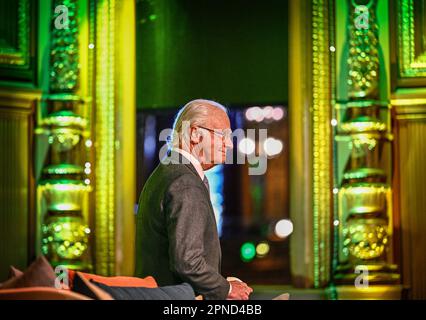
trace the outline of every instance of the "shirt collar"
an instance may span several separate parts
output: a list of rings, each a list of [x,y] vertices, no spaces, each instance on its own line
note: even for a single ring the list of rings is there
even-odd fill
[[[173,148],[173,151],[175,151],[179,153],[190,161],[190,162],[195,168],[199,176],[200,176],[201,180],[204,180],[204,171],[199,161],[193,155],[186,151],[182,149],[178,148]]]

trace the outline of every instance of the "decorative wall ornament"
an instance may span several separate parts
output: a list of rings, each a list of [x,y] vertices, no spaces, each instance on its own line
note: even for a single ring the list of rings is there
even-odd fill
[[[30,30],[30,0],[18,0],[18,9],[17,16],[18,20],[17,41],[17,46],[12,45],[6,41],[0,41],[0,42],[4,44],[0,46],[0,65],[17,66],[23,68],[28,67],[29,63]],[[7,14],[7,11],[6,11],[1,14]]]
[[[400,280],[392,259],[393,255],[391,241],[393,230],[392,190],[390,186],[391,169],[385,162],[391,158],[391,126],[389,104],[378,100],[381,95],[379,91],[380,68],[378,27],[376,13],[378,0],[362,1],[348,0],[349,16],[347,39],[349,50],[347,81],[344,85],[348,86],[348,101],[336,104],[337,126],[336,142],[348,144],[349,156],[344,167],[337,195],[338,224],[337,261],[334,272],[334,280],[338,283],[353,284],[357,275],[355,271],[362,265],[368,273],[367,279],[371,283],[392,283]],[[362,29],[359,25],[360,14],[368,18],[368,23],[362,23]]]
[[[373,99],[377,98],[378,91],[379,75],[378,35],[378,31],[377,20],[375,14],[377,1],[370,1],[365,5],[358,4],[356,0],[351,0],[350,5],[349,20],[352,22],[348,24],[349,42],[349,55],[347,62],[349,67],[348,78],[347,82],[349,87],[349,96],[351,99],[362,98],[368,98]]]
[[[52,9],[50,55],[49,92],[44,99],[44,113],[39,122],[37,132],[48,136],[49,150],[38,185],[39,214],[42,220],[41,245],[41,251],[50,261],[54,265],[62,265],[73,269],[90,270],[89,235],[91,231],[87,224],[88,212],[88,194],[91,190],[90,177],[90,162],[87,162],[87,147],[85,142],[90,136],[88,121],[84,116],[88,113],[83,111],[87,106],[86,101],[77,94],[79,83],[79,33],[77,0],[53,0]],[[55,10],[58,6],[66,6],[67,10],[68,28],[57,28],[54,23],[61,11]]]
[[[422,0],[396,0],[397,17],[398,65],[398,76],[401,78],[426,78],[426,28],[420,24],[416,24],[416,21],[423,21],[423,25],[426,18],[426,1]]]
[[[76,1],[70,0],[66,0],[62,1],[54,1],[53,11],[59,6],[65,6],[68,10],[67,18],[68,22],[68,28],[57,28],[55,25],[55,21],[59,13],[55,13],[55,17],[52,21],[51,32],[50,71],[49,78],[51,93],[59,92],[60,93],[75,92],[78,86],[79,68],[78,35],[77,12],[77,5]]]
[[[17,0],[12,2],[4,0],[0,3],[0,29],[4,31],[0,36],[0,77],[4,80],[35,82],[36,66],[35,60],[36,56],[34,48],[38,35],[35,26],[36,20],[36,6],[37,2],[28,0]]]

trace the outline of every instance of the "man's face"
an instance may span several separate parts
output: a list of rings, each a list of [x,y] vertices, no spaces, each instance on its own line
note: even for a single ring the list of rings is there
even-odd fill
[[[209,111],[210,115],[207,121],[203,126],[198,128],[202,136],[199,143],[199,160],[204,170],[207,170],[218,164],[223,164],[226,160],[226,155],[227,149],[233,149],[233,144],[230,136],[231,134],[230,122],[226,113],[218,108],[212,107]]]

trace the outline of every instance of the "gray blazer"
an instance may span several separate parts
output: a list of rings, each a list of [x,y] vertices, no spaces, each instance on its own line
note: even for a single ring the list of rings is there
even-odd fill
[[[217,230],[216,222],[208,191],[193,165],[179,153],[172,151],[168,158],[170,164],[160,163],[148,179],[140,196],[137,218],[136,239],[136,277],[153,276],[160,286],[179,284],[185,282],[189,283],[197,294],[202,294],[205,299],[226,299],[230,287],[228,282],[221,274],[221,250]],[[184,159],[186,164],[181,164]]]

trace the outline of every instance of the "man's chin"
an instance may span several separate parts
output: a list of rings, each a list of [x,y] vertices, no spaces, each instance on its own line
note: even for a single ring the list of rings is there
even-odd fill
[[[215,161],[215,165],[220,165],[225,163],[226,161],[226,155],[222,155],[222,157],[217,161]]]
[[[202,165],[203,169],[204,170],[208,170],[214,167],[214,166],[221,165],[225,163],[225,160],[221,161],[218,161],[210,163],[204,164]]]

